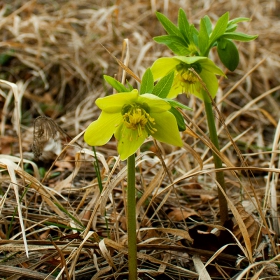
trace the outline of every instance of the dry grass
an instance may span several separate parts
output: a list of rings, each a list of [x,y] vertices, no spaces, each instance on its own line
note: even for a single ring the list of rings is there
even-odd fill
[[[238,255],[227,249],[227,241],[221,249],[211,247],[211,240],[202,248],[193,247],[188,230],[198,222],[208,223],[208,231],[214,229],[223,232],[218,224],[219,215],[214,170],[203,109],[200,101],[193,98],[180,97],[182,102],[194,109],[186,112],[187,132],[183,134],[185,144],[182,150],[148,140],[137,157],[137,199],[139,279],[273,279],[279,279],[279,202],[278,191],[280,121],[279,39],[280,32],[279,11],[280,5],[278,0],[250,0],[242,1],[221,0],[175,1],[137,0],[95,1],[83,0],[37,1],[7,0],[0,4],[0,77],[2,81],[0,85],[0,172],[1,191],[0,210],[0,279],[127,279],[127,260],[125,207],[126,165],[117,159],[116,144],[113,138],[106,146],[96,148],[103,189],[100,195],[97,176],[93,167],[94,153],[83,141],[82,133],[89,123],[98,117],[99,112],[94,103],[96,98],[111,93],[111,89],[102,81],[102,74],[121,76],[122,72],[115,61],[102,46],[104,46],[117,58],[122,59],[124,38],[128,38],[129,67],[138,77],[158,57],[171,54],[165,47],[155,44],[151,38],[164,33],[153,13],[157,10],[163,12],[175,23],[179,6],[186,10],[190,21],[196,23],[207,13],[214,21],[225,12],[230,10],[230,17],[250,17],[253,21],[240,25],[240,31],[260,35],[254,42],[240,44],[240,65],[234,73],[227,73],[227,79],[221,79],[217,100],[217,119],[228,188],[229,205],[235,224],[231,231],[239,248]],[[35,123],[35,152],[39,159],[32,153],[34,122],[38,116],[45,116]],[[43,124],[51,140],[40,138],[40,124]],[[129,82],[136,86],[135,80],[127,75]],[[218,63],[216,52],[211,57]]]

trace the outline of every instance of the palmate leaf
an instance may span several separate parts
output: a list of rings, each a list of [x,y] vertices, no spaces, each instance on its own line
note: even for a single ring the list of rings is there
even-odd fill
[[[155,95],[162,98],[166,98],[168,95],[172,86],[174,78],[174,71],[171,72],[159,80],[159,81],[155,86],[152,92]]]
[[[212,31],[212,24],[210,19],[209,16],[207,16],[207,15],[203,17],[203,20],[205,24],[208,36],[209,34],[209,37]]]
[[[140,90],[140,95],[143,94],[148,93],[152,93],[154,86],[154,82],[153,75],[149,67],[145,72],[142,78]]]
[[[188,44],[191,42],[192,42],[192,37],[190,35],[190,25],[187,19],[187,18],[186,14],[182,8],[180,8],[178,14],[178,27],[181,33]]]
[[[158,19],[161,23],[166,31],[169,35],[175,35],[180,37],[181,35],[181,34],[178,28],[164,15],[158,12],[157,11],[156,15]]]
[[[181,114],[176,108],[172,107],[171,108],[169,111],[175,116],[177,123],[179,131],[184,131],[186,130],[186,126],[184,120],[184,119]]]
[[[240,22],[244,22],[251,21],[251,19],[249,18],[243,17],[239,17],[234,19],[233,19],[229,21],[228,22],[228,26],[234,24],[236,24]]]
[[[247,42],[255,39],[259,36],[257,35],[248,35],[244,33],[238,32],[226,32],[222,37],[222,38],[229,39],[233,40]]]
[[[198,44],[200,51],[201,55],[204,56],[206,51],[207,51],[208,46],[209,42],[209,37],[207,25],[208,25],[208,21],[204,18],[202,18],[200,22],[200,29],[198,37]]]
[[[189,53],[188,44],[186,40],[181,37],[173,35],[162,35],[164,36],[160,36],[154,37],[154,40],[158,43],[164,44],[177,55],[185,56],[190,54]]]
[[[237,29],[238,25],[236,24],[231,24],[227,26],[226,32],[233,32]]]
[[[210,36],[210,46],[221,36],[225,33],[228,24],[229,18],[229,13],[227,12],[219,18],[211,35]]]
[[[109,76],[105,75],[103,75],[104,78],[106,82],[112,86],[117,92],[130,92],[131,90],[125,87],[125,86],[115,79]]]
[[[192,38],[193,43],[198,47],[198,37],[199,33],[197,29],[195,28],[193,24],[191,24],[190,27],[190,34]]]
[[[226,27],[226,32],[234,32],[237,28],[238,24],[237,26],[237,23],[246,21],[250,21],[251,20],[250,18],[240,17],[238,18],[236,18],[232,20],[228,21],[227,28]]]
[[[234,71],[237,67],[239,62],[239,55],[238,50],[235,45],[231,40],[225,39],[220,39],[218,42],[217,49],[219,57],[222,62],[230,71]]]
[[[192,110],[191,108],[173,99],[165,98],[165,99],[171,106],[177,108],[175,107],[188,110]]]

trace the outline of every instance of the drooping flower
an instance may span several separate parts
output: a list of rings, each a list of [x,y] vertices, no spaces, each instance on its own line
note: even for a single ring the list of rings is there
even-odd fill
[[[86,131],[84,136],[85,142],[92,146],[100,146],[106,144],[111,138],[113,134],[118,141],[118,150],[121,160],[124,160],[137,151],[137,150],[149,135],[160,141],[177,146],[182,146],[182,142],[175,117],[172,113],[168,111],[171,107],[168,102],[152,94],[147,93],[140,95],[135,89],[130,92],[119,93],[96,100],[96,104],[102,111],[98,119],[90,124]]]
[[[224,75],[223,71],[218,67],[209,59],[206,57],[202,57],[196,56],[192,57],[178,56],[172,57],[165,57],[157,59],[154,63],[151,68],[155,80],[160,79],[172,71],[175,71],[175,76],[172,87],[168,96],[168,98],[174,98],[181,93],[192,94],[201,99],[210,102],[211,100],[205,89],[205,86],[213,99],[217,93],[218,87],[218,81],[215,75]]]

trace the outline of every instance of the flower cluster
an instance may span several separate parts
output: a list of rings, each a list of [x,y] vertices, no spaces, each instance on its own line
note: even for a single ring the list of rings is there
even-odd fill
[[[123,161],[138,150],[147,137],[151,136],[160,141],[180,147],[182,143],[179,132],[185,128],[184,120],[176,107],[188,109],[187,107],[171,99],[182,93],[192,94],[206,103],[210,103],[217,93],[218,87],[218,81],[216,75],[224,75],[223,71],[208,57],[210,50],[215,46],[222,64],[232,71],[238,66],[239,60],[238,50],[232,40],[243,41],[253,40],[258,36],[235,32],[238,23],[250,20],[246,18],[237,18],[229,21],[229,13],[226,13],[219,18],[214,28],[208,16],[203,17],[200,22],[200,30],[196,29],[193,24],[189,23],[184,11],[180,8],[178,16],[178,26],[174,25],[167,17],[160,13],[155,13],[168,35],[159,36],[154,38],[156,42],[167,45],[177,56],[160,58],[153,63],[152,67],[145,72],[139,93],[136,89],[128,88],[111,78],[107,80],[119,93],[106,97],[96,99],[96,105],[103,111],[98,119],[89,125],[85,133],[84,138],[89,145],[97,146],[106,144],[114,134],[118,142],[118,151]],[[154,81],[158,82],[154,87]]]

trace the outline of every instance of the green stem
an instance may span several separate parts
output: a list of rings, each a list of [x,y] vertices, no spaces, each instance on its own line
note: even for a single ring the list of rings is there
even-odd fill
[[[128,183],[127,190],[127,221],[128,243],[128,256],[129,276],[129,280],[137,280],[137,247],[136,224],[136,209],[135,186],[135,156],[134,154],[127,158],[127,185]]]
[[[212,142],[217,149],[219,151],[220,151],[219,142],[216,128],[214,115],[212,107],[212,103],[205,101],[204,103],[206,112],[208,125],[210,136],[210,138]],[[228,219],[228,209],[227,200],[226,198],[221,191],[219,187],[218,188],[218,194],[220,213],[221,224],[223,225]],[[226,194],[226,187],[224,177],[224,173],[225,172],[221,171],[220,172],[216,172],[216,179],[217,181],[224,191]],[[222,161],[219,156],[215,153],[213,151],[213,157],[216,170],[217,169],[219,169],[223,167],[222,165]]]

